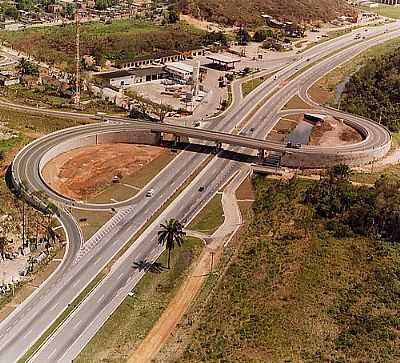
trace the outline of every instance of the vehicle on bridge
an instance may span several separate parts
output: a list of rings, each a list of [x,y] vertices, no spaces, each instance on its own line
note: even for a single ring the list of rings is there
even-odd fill
[[[289,141],[286,146],[288,148],[296,149],[300,149],[301,148],[301,144],[299,143],[293,143]]]

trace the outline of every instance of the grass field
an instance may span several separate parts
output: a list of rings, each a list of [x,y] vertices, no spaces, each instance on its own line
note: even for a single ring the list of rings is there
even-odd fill
[[[110,24],[99,22],[86,23],[81,25],[81,55],[93,55],[101,63],[106,59],[119,61],[136,59],[154,54],[160,55],[176,50],[180,51],[201,46],[203,32],[190,27],[184,24],[177,24],[162,27],[143,21],[127,19],[123,20],[115,20]],[[0,39],[16,49],[32,56],[36,59],[54,65],[63,70],[71,70],[74,63],[75,45],[75,34],[74,25],[70,25],[39,28],[31,28],[13,32],[0,32]]]
[[[67,108],[71,109],[75,109],[76,106],[71,102],[71,98],[67,96],[63,97],[59,95],[53,90],[49,90],[44,87],[36,89],[29,89],[20,85],[15,85],[2,89],[2,96],[8,100],[20,104],[24,104],[36,107],[43,107],[57,109]],[[100,99],[97,99],[88,94],[86,91],[82,91],[81,98],[82,102],[79,107],[79,111],[94,114],[97,112],[105,112],[109,114],[121,114],[127,112],[114,104],[108,103]]]
[[[223,210],[221,201],[222,195],[217,193],[211,200],[195,218],[190,224],[187,228],[193,230],[205,233],[210,235],[216,231],[220,225],[222,225],[224,221]]]
[[[378,57],[386,53],[389,53],[400,47],[400,39],[394,39],[382,44],[372,47],[355,58],[346,63],[342,66],[335,69],[329,73],[315,84],[310,90],[310,95],[318,101],[334,106],[336,105],[335,98],[335,94],[336,86],[347,76],[356,71],[359,67],[368,62],[369,59],[373,57]]]
[[[242,87],[242,93],[243,97],[245,97],[249,94],[256,88],[264,82],[264,77],[260,77],[256,78],[253,78],[245,82],[241,85]]]
[[[78,222],[83,234],[85,241],[87,240],[96,232],[112,217],[112,213],[108,212],[96,211],[97,212],[77,209],[72,210],[72,214]]]
[[[168,254],[164,252],[157,262],[162,265],[160,272],[148,272],[142,279],[133,291],[135,295],[131,297],[128,296],[107,322],[85,348],[74,362],[79,363],[117,363],[126,361],[128,356],[143,339],[158,319],[190,271],[190,266],[200,254],[203,246],[202,242],[196,239],[188,238],[183,246],[174,250],[171,260],[171,270],[165,269]],[[135,268],[133,260],[131,269]]]
[[[373,12],[379,14],[379,15],[391,18],[398,19],[400,18],[400,7],[381,4],[379,4],[379,6],[372,9]],[[367,11],[371,11],[371,9],[369,8],[365,8],[364,6],[363,10]]]
[[[398,362],[400,355],[400,309],[398,271],[400,260],[400,245],[361,237],[338,239],[334,238],[310,209],[302,203],[304,190],[313,182],[298,181],[287,184],[279,181],[260,181],[256,185],[257,199],[254,206],[254,215],[237,253],[213,295],[209,298],[188,346],[177,362],[267,362],[271,363],[292,362],[318,363],[327,362]]]
[[[308,109],[312,108],[310,105],[303,101],[300,97],[296,95],[297,96],[292,97],[284,107],[284,109]]]

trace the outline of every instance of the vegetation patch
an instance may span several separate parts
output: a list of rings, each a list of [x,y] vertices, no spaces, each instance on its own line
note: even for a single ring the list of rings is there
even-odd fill
[[[267,140],[282,143],[286,140],[287,137],[293,129],[297,126],[298,122],[287,118],[281,118],[279,121],[267,136]]]
[[[398,19],[400,18],[400,8],[397,6],[379,4],[379,6],[375,8],[373,8],[373,12],[379,14],[379,15],[391,18]],[[366,12],[367,11],[371,11],[371,9],[369,8],[364,8]]]
[[[232,0],[228,1],[220,0],[176,0],[181,11],[186,14],[191,14],[196,17],[205,19],[214,22],[227,25],[243,26],[243,24],[257,26],[265,24],[262,15],[267,14],[280,19],[302,22],[307,21],[326,21],[334,19],[339,15],[348,14],[355,14],[355,10],[344,1],[340,0],[318,0],[318,6],[307,0],[298,0],[294,2],[291,0],[282,0],[278,2],[274,0]]]
[[[292,97],[284,107],[286,109],[308,109],[312,108],[310,105],[303,101],[300,97],[296,95],[297,96]]]
[[[224,221],[224,217],[223,210],[221,201],[222,195],[217,193],[210,201],[201,211],[190,224],[187,229],[190,229],[205,233],[210,235],[216,231],[218,227],[222,225]]]
[[[400,46],[400,39],[395,39],[385,43],[372,47],[344,65],[335,69],[316,83],[310,90],[310,94],[316,101],[340,108],[350,112],[366,116],[374,119],[377,121],[382,120],[386,123],[394,126],[393,130],[396,130],[395,112],[390,111],[392,107],[388,104],[393,103],[395,108],[398,103],[396,99],[392,100],[394,81],[398,65],[395,61],[391,69],[383,69],[393,54],[397,54]],[[337,88],[339,84],[346,81],[343,95],[337,94]],[[375,92],[372,100],[367,97],[370,91]],[[386,82],[386,77],[390,78],[387,81],[391,91],[387,93]],[[380,73],[385,79],[378,82]],[[389,119],[386,121],[385,115],[389,114]],[[379,104],[383,98],[383,105]],[[382,59],[384,64],[379,65]],[[394,77],[388,76],[390,72]],[[352,73],[354,77],[349,77]],[[368,87],[372,88],[368,92]],[[377,105],[377,109],[372,109]]]
[[[331,228],[333,220],[343,224],[344,218],[351,215],[361,217],[352,206],[360,212],[359,202],[365,211],[381,213],[380,204],[389,210],[400,208],[400,202],[396,196],[398,189],[389,182],[369,189],[354,187],[348,181],[347,169],[341,167],[333,170],[320,182],[293,179],[289,181],[270,181],[260,178],[253,180],[257,198],[253,208],[253,216],[237,252],[215,290],[208,299],[189,344],[177,362],[227,361],[232,362],[382,362],[397,362],[400,355],[399,334],[400,289],[399,278],[400,246],[397,238],[387,234],[388,240],[366,230],[358,229],[347,223],[350,235],[339,234]],[[321,215],[319,204],[310,200],[310,196],[320,197],[320,204],[326,203],[327,210],[335,210],[335,205],[343,203],[342,210],[334,215]],[[342,190],[346,198],[340,202],[332,197],[338,190]],[[317,192],[324,190],[329,197],[324,198]],[[350,204],[345,204],[344,200],[352,200]],[[365,197],[369,193],[377,197]]]
[[[145,57],[156,55],[160,56],[169,54],[173,51],[183,51],[199,47],[203,44],[203,32],[190,27],[184,24],[176,24],[165,26],[157,26],[148,22],[129,19],[115,20],[111,23],[94,22],[81,25],[81,54],[93,56],[100,65],[107,60],[122,62],[128,60],[138,60]],[[68,25],[38,28],[29,28],[21,31],[7,32],[1,32],[0,39],[7,44],[20,51],[48,64],[54,64],[62,70],[72,70],[74,65],[75,47],[75,32],[73,23]]]
[[[256,78],[253,78],[245,82],[241,85],[242,89],[242,94],[244,98],[260,85],[265,81],[264,77],[260,77]]]
[[[165,251],[156,262],[150,267],[148,271],[133,290],[133,296],[128,296],[84,349],[75,361],[79,363],[100,362],[114,363],[126,361],[133,350],[137,347],[157,321],[190,271],[190,267],[199,255],[202,249],[203,243],[197,239],[187,238],[182,246],[175,249],[171,257],[171,269],[167,271],[166,266],[169,252]],[[144,268],[140,262],[132,261],[132,270]]]
[[[361,69],[352,76],[347,84],[341,99],[341,104],[343,109],[348,112],[368,117],[386,126],[392,131],[396,131],[400,130],[400,121],[399,117],[400,109],[400,102],[398,93],[400,82],[400,60],[399,47],[395,50],[369,60]]]

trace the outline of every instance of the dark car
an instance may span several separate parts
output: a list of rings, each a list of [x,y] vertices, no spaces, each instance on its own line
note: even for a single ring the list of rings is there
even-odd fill
[[[299,149],[301,148],[301,144],[297,143],[288,142],[286,146],[288,148]]]
[[[199,187],[198,191],[201,192],[202,192],[206,189],[202,186],[200,187]]]

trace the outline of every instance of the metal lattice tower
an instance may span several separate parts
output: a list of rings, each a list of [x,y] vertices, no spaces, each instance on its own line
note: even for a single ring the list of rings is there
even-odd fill
[[[77,10],[75,15],[75,19],[76,41],[76,78],[75,83],[76,89],[74,99],[74,103],[77,105],[81,104],[80,103],[80,14],[78,10]]]

